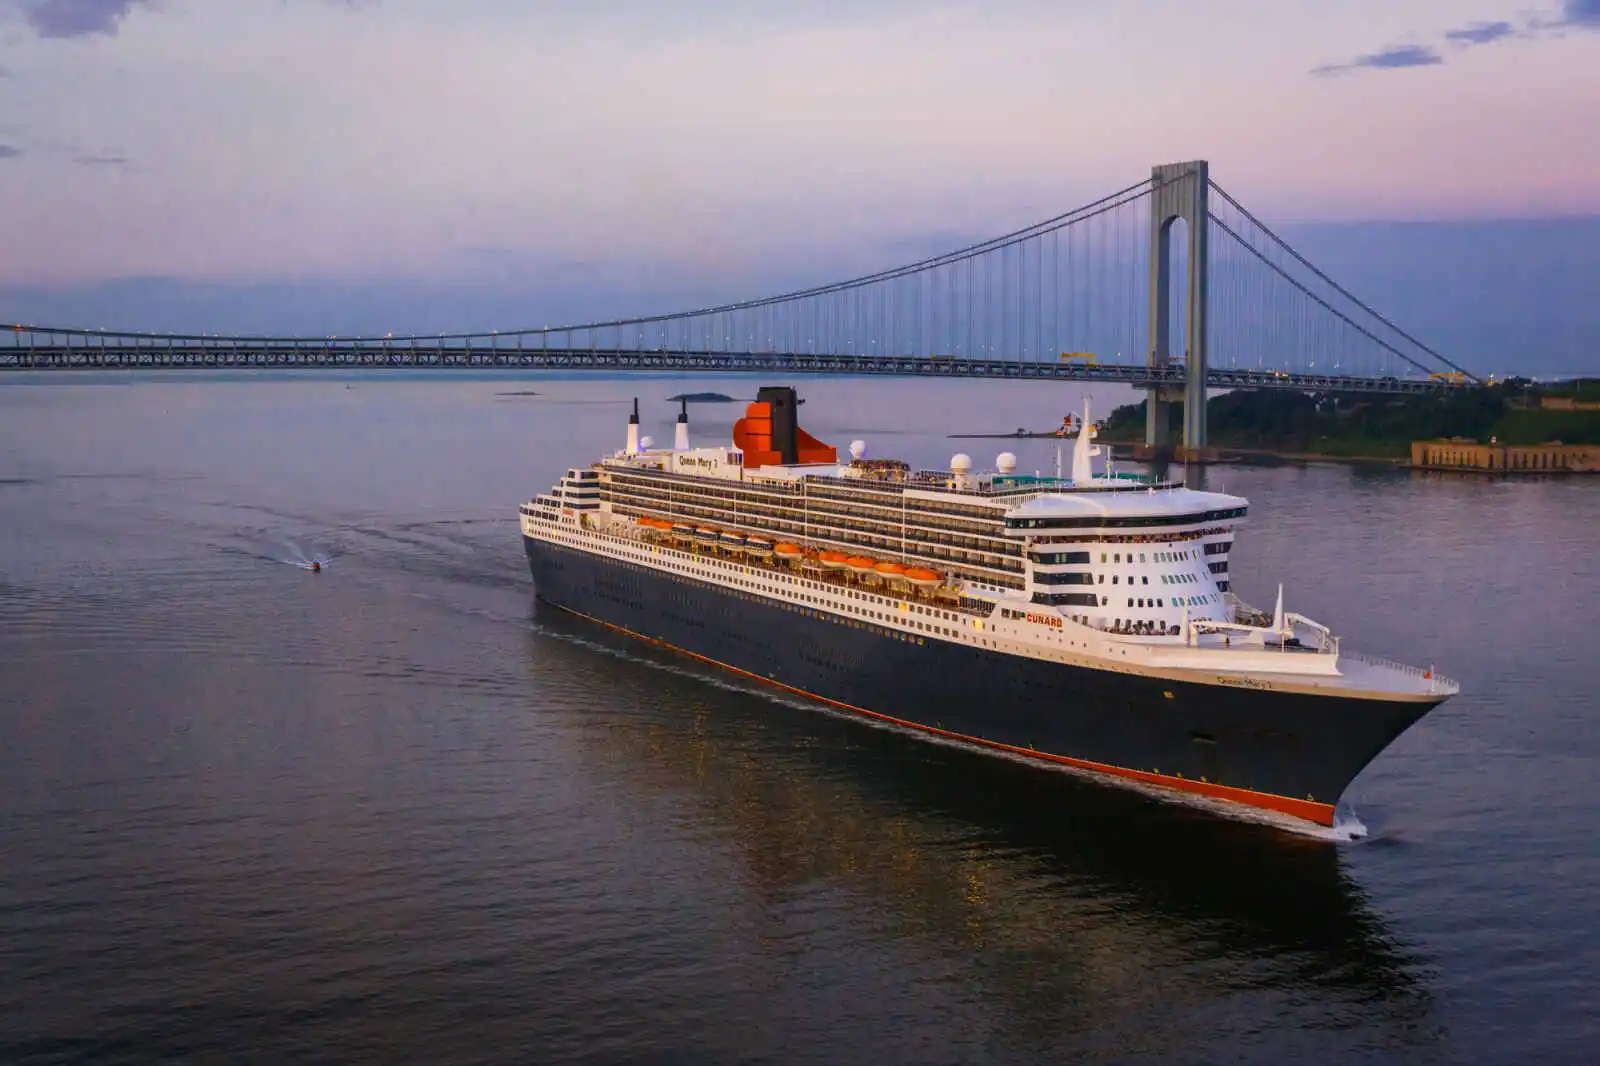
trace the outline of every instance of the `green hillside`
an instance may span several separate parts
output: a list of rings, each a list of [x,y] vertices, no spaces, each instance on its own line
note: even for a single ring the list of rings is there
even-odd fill
[[[1440,394],[1400,397],[1319,396],[1289,391],[1236,391],[1213,397],[1208,403],[1208,429],[1212,446],[1353,457],[1400,458],[1408,455],[1412,440],[1458,437],[1511,444],[1534,444],[1556,441],[1572,444],[1600,444],[1600,411],[1540,410],[1537,395],[1512,384],[1456,390]],[[1107,441],[1136,442],[1144,440],[1146,403],[1115,408],[1101,433]],[[1170,408],[1174,435],[1180,431],[1182,414],[1180,405]],[[1587,388],[1566,391],[1587,399]]]

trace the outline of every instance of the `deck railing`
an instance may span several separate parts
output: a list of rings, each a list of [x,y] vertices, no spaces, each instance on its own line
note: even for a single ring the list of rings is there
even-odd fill
[[[1458,682],[1439,673],[1431,667],[1425,669],[1381,657],[1354,651],[1343,651],[1340,658],[1354,661],[1367,665],[1395,671],[1419,679],[1431,682],[1436,692],[1448,689],[1458,691],[1460,686]]]

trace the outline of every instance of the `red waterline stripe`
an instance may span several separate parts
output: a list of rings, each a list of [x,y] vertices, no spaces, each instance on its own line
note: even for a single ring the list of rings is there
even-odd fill
[[[1127,768],[1009,745],[891,716],[827,698],[742,669],[616,625],[559,604],[551,605],[617,632],[776,688],[862,716],[946,738],[1105,775],[1120,777],[1175,790],[1283,813],[1325,826],[1332,826],[1335,810],[1334,805]]]

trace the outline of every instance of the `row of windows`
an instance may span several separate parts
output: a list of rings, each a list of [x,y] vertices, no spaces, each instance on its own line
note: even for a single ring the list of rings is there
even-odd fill
[[[1104,602],[1104,597],[1098,597],[1094,594],[1076,593],[1035,592],[1032,598],[1034,603],[1050,605],[1098,606]]]
[[[837,596],[891,608],[890,612],[864,611],[868,616],[888,621],[896,619],[894,610],[904,603],[904,613],[926,616],[959,623],[962,619],[957,613],[936,606],[921,604],[878,595],[862,590],[831,585],[780,572],[764,573],[767,578],[795,586],[800,589],[832,593]],[[695,564],[708,564],[736,575],[756,573],[749,566],[675,552],[667,552],[666,567],[692,575]],[[962,606],[975,605],[981,614],[988,614],[993,605],[984,601],[962,598]],[[752,588],[762,588],[761,582],[734,575],[731,579],[735,585]],[[807,603],[828,604],[830,600],[801,591],[797,597]],[[900,619],[917,628],[934,629],[914,618]]]
[[[1063,551],[1061,552],[1038,552],[1030,553],[1030,558],[1034,563],[1046,565],[1073,564],[1086,564],[1091,562],[1091,553],[1087,551]]]
[[[738,523],[735,515],[736,526],[769,534],[786,534],[822,546],[869,553],[888,551],[905,555],[908,561],[940,568],[963,577],[1010,588],[1022,588],[1022,562],[1009,559],[1001,559],[991,556],[975,558],[979,553],[944,548],[921,540],[902,541],[899,537],[877,536],[877,544],[869,540],[870,534],[836,535],[832,527],[814,523],[804,526],[800,523],[769,522],[764,524]],[[698,518],[681,512],[702,510],[680,506],[670,510],[662,507],[638,506],[617,501],[613,512],[623,518],[652,514],[678,521]],[[706,510],[701,520],[728,525],[728,512]]]
[[[808,478],[805,493],[811,499],[829,499],[841,501],[853,505],[924,513],[939,517],[963,518],[980,522],[997,524],[1003,516],[1004,510],[973,505],[953,504],[923,500],[893,493],[893,502],[878,502],[874,500],[864,500],[860,489],[842,489],[818,484]],[[880,492],[873,495],[886,495]]]
[[[1034,579],[1037,584],[1048,585],[1089,585],[1094,584],[1094,575],[1086,572],[1035,572]]]
[[[921,541],[954,545],[996,556],[1011,556],[1021,553],[1016,542],[1001,537],[998,526],[956,530],[947,525],[926,525],[898,513],[888,517],[878,517],[853,509],[785,504],[737,503],[722,495],[699,493],[666,492],[656,488],[614,487],[610,490],[616,503],[644,507],[654,507],[674,512],[687,511],[711,520],[724,520],[731,512],[736,522],[740,516],[776,524],[791,523],[797,528],[803,523],[835,525],[870,535],[899,538],[906,535]]]
[[[1209,571],[1214,574],[1223,574],[1228,572],[1229,563],[1225,561],[1220,562],[1213,562],[1208,564]]]
[[[1210,555],[1227,554],[1231,547],[1231,541],[1216,541],[1204,544],[1204,553]]]
[[[824,512],[836,503],[855,516],[898,524],[904,517],[922,517],[938,528],[955,529],[981,535],[998,537],[1003,512],[979,507],[943,505],[893,494],[891,499],[881,499],[886,493],[867,494],[858,488],[833,490],[817,485],[812,477],[801,483],[781,483],[754,487],[757,483],[732,480],[709,485],[703,477],[619,471],[610,469],[608,481],[613,489],[672,499],[698,498],[725,508],[731,506],[797,511],[805,507]]]

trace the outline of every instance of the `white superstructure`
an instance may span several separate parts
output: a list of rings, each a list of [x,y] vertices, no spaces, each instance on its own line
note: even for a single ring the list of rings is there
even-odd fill
[[[1454,692],[1455,684],[1424,671],[1344,653],[1326,627],[1282,607],[1282,589],[1271,613],[1251,608],[1232,595],[1229,561],[1235,534],[1247,514],[1247,500],[1131,475],[1094,474],[1094,429],[1086,402],[1071,454],[1070,476],[1017,475],[1014,455],[1000,454],[993,471],[976,471],[967,455],[954,456],[948,471],[913,471],[902,462],[868,459],[862,442],[853,442],[848,460],[746,464],[747,452],[771,457],[770,438],[744,435],[744,443],[689,447],[686,415],[680,417],[675,448],[652,448],[639,440],[636,413],[629,423],[627,446],[592,466],[570,469],[551,490],[521,507],[521,530],[528,537],[725,587],[731,594],[762,597],[919,642],[944,641],[1095,668],[1254,688],[1341,690],[1406,699]],[[752,404],[754,425],[764,425],[760,404]]]

